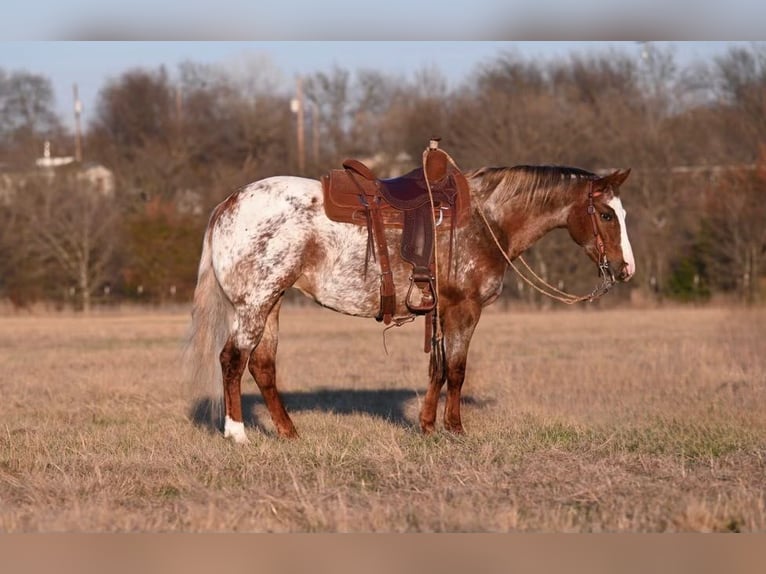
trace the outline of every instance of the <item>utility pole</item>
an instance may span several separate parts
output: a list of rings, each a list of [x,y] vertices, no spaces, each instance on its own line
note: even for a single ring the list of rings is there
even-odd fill
[[[180,86],[175,89],[175,102],[176,122],[180,125],[182,119],[183,99],[182,91]]]
[[[315,168],[319,166],[319,115],[317,103],[312,102],[311,106],[312,114],[311,118],[312,120],[312,151]]]
[[[81,120],[82,104],[79,98],[78,87],[75,82],[73,85],[74,108],[75,122],[75,160],[79,163],[81,163],[83,158],[82,150]]]
[[[291,102],[291,110],[296,114],[297,118],[296,127],[297,131],[296,135],[297,139],[298,164],[299,174],[303,176],[305,169],[305,148],[304,125],[304,106],[303,101],[302,78],[297,75],[296,82],[296,96]]]

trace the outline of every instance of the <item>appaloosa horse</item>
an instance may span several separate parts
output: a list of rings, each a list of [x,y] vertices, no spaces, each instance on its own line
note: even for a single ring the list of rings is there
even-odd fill
[[[241,406],[241,377],[246,366],[255,379],[280,437],[294,437],[298,435],[277,391],[275,361],[278,339],[278,320],[282,297],[287,289],[293,286],[321,305],[347,315],[375,318],[380,308],[380,276],[365,270],[368,235],[363,227],[330,221],[324,213],[321,182],[287,175],[256,181],[231,195],[214,209],[205,233],[185,361],[192,370],[190,378],[209,389],[218,405],[225,404],[224,435],[238,442],[247,442]],[[520,166],[509,168],[482,168],[465,173],[471,189],[471,222],[455,231],[455,256],[450,274],[444,264],[439,269],[439,317],[443,335],[444,369],[431,368],[429,386],[419,415],[422,432],[433,433],[440,390],[447,382],[444,428],[451,432],[461,433],[460,399],[469,344],[483,308],[499,298],[507,265],[553,228],[566,227],[574,241],[612,277],[626,282],[636,270],[618,189],[630,172],[619,170],[602,177],[582,169],[553,166]],[[404,303],[411,269],[399,256],[397,230],[387,230],[392,269],[397,287],[397,315],[411,315]],[[449,251],[449,234],[439,233],[437,244],[442,255]]]

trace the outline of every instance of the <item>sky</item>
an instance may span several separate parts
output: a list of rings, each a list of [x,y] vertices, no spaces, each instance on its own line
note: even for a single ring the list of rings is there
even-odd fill
[[[219,64],[233,68],[253,66],[264,68],[287,90],[297,75],[330,70],[335,66],[351,70],[372,69],[408,77],[425,68],[436,67],[445,75],[451,88],[461,84],[483,64],[487,64],[507,52],[534,59],[568,58],[571,54],[602,53],[610,49],[640,56],[642,44],[630,41],[585,42],[569,41],[542,42],[470,41],[264,41],[257,42],[235,41],[116,41],[94,42],[72,41],[13,41],[0,43],[0,68],[8,72],[24,70],[50,78],[54,89],[59,113],[69,127],[73,124],[72,108],[73,104],[72,85],[77,82],[85,123],[93,113],[98,94],[108,81],[133,68],[156,69],[163,64],[172,74],[183,61]],[[671,46],[680,64],[684,65],[699,61],[708,61],[726,51],[732,44],[748,42],[657,42],[663,48]]]
[[[637,3],[617,0],[389,0],[374,2],[354,0],[285,0],[268,2],[263,0],[133,0],[121,3],[98,0],[19,0],[6,3],[0,23],[0,37],[10,40],[49,39],[149,39],[368,40],[448,40],[611,39],[626,38],[697,40],[702,39],[755,39],[762,38],[765,7],[763,0],[643,0]]]

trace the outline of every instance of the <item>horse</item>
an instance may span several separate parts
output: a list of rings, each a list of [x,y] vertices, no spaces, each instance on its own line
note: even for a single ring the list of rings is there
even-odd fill
[[[280,309],[285,291],[293,287],[324,307],[348,315],[369,318],[378,316],[380,305],[380,276],[367,270],[368,232],[361,226],[331,221],[324,212],[321,181],[294,176],[275,176],[251,183],[235,192],[213,209],[204,237],[184,362],[191,372],[186,377],[206,388],[223,419],[223,434],[237,443],[248,443],[241,406],[241,379],[246,366],[255,380],[279,436],[291,438],[299,436],[277,390],[276,363]],[[463,434],[460,405],[470,341],[483,310],[500,296],[507,267],[535,242],[554,228],[566,228],[573,240],[612,280],[627,281],[635,274],[635,262],[626,226],[626,215],[619,190],[631,171],[618,169],[604,176],[573,166],[484,167],[464,172],[471,192],[471,211],[469,223],[455,230],[453,237],[439,231],[436,242],[440,255],[449,252],[449,242],[454,241],[454,261],[438,267],[438,320],[443,339],[443,369],[434,368],[432,352],[428,385],[419,416],[420,430],[427,435],[435,431],[440,390],[447,385],[442,425],[446,431]],[[396,287],[397,317],[412,317],[405,303],[410,267],[399,257],[399,231],[385,231],[391,251],[391,269]]]

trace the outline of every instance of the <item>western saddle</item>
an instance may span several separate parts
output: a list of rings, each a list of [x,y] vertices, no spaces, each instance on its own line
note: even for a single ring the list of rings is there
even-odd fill
[[[413,267],[405,303],[411,314],[433,314],[437,304],[437,266],[435,254],[437,230],[448,228],[450,232],[449,270],[451,266],[455,228],[465,225],[470,217],[470,193],[467,181],[449,155],[438,147],[438,139],[432,139],[423,155],[423,167],[416,168],[400,177],[388,179],[378,179],[372,171],[357,159],[346,159],[342,164],[344,169],[337,169],[322,177],[325,210],[328,217],[334,221],[366,226],[368,237],[365,274],[370,258],[375,259],[376,247],[381,276],[381,306],[377,319],[388,325],[393,320],[396,307],[394,279],[391,270],[385,230],[391,228],[401,229],[400,256]]]

